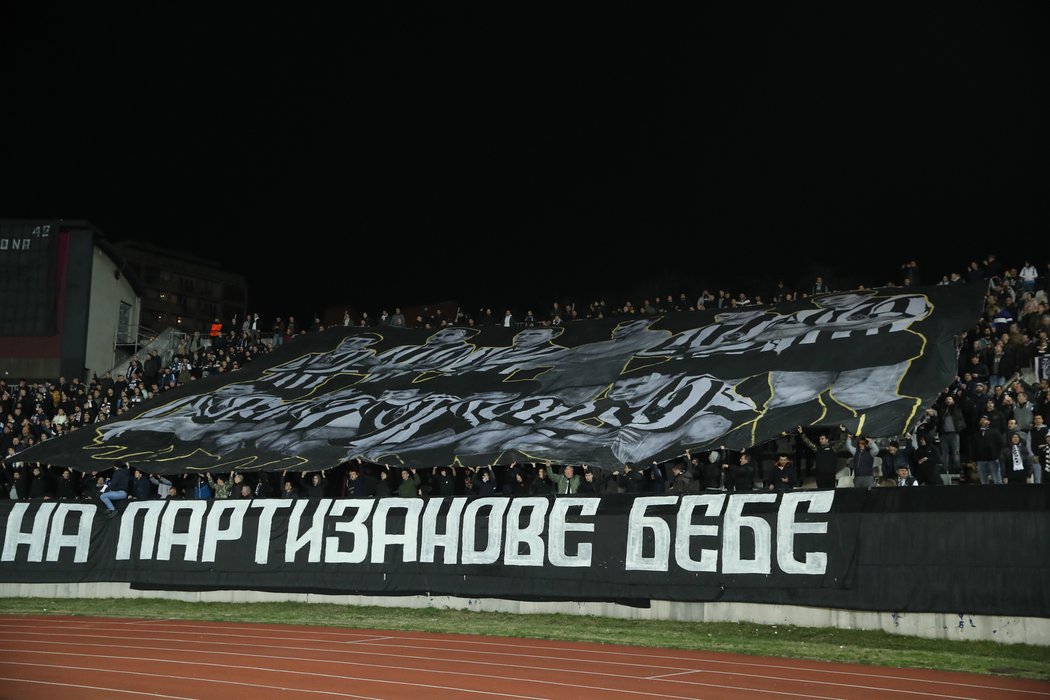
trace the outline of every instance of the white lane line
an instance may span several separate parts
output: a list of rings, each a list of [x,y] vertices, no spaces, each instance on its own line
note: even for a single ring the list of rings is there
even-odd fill
[[[894,693],[904,695],[910,695],[939,698],[943,698],[951,700],[982,700],[974,695],[961,696],[936,693],[925,691],[856,685],[841,683],[828,683],[830,685],[853,689],[874,690],[880,693]],[[669,679],[662,682],[690,685],[707,685],[698,681],[691,681],[679,679]],[[764,677],[773,681],[774,677]],[[776,679],[779,680],[788,680],[786,679]]]
[[[362,700],[382,700],[371,696],[357,695],[332,691],[312,690],[262,684],[249,683],[226,680],[201,678],[196,676],[191,677],[163,675],[154,672],[148,673],[107,668],[106,673],[138,676],[142,676],[154,679],[164,678],[182,683],[195,682],[242,686],[251,688],[280,690],[331,695]],[[80,670],[95,672],[99,671],[98,667],[43,664],[0,660],[0,665],[8,665],[38,667],[49,669]]]
[[[660,680],[671,677],[676,676],[694,673],[699,673],[706,672],[701,670],[694,669],[692,670],[688,670],[672,673],[658,675],[654,676],[650,676],[645,679],[649,680]],[[807,681],[801,681],[804,682],[809,682]]]
[[[495,678],[491,675],[433,669],[426,669],[427,673],[483,679],[488,682],[495,680],[571,688],[577,691],[589,690],[649,697],[669,698],[673,700],[695,700],[694,696],[682,696],[644,691],[552,681],[529,678],[502,676]],[[360,678],[338,675],[239,665],[237,668],[275,673],[288,673],[311,676],[411,686],[478,694],[538,700],[534,697],[467,689],[459,687],[449,687],[372,678]],[[345,661],[333,661],[304,657],[275,656],[263,654],[249,654],[221,651],[209,651],[209,655],[327,664],[362,666],[375,670],[374,664]],[[79,647],[100,647],[121,649],[121,660],[176,664],[194,666],[216,666],[227,669],[229,664],[219,664],[158,658],[129,656],[127,644],[83,643]],[[822,700],[840,700],[836,697],[706,683],[697,685],[714,688]],[[113,654],[88,654],[81,652],[49,652],[19,648],[1,650],[10,653],[20,653],[72,656],[112,660]],[[181,651],[165,647],[145,647],[136,644],[135,650],[163,651],[169,654]],[[417,666],[398,666],[399,671],[416,672],[420,670]],[[70,643],[53,642],[35,642],[41,644],[70,646]],[[636,681],[645,679],[631,678]]]
[[[367,644],[385,640],[393,639],[393,637],[387,636],[383,636],[381,637],[369,638],[357,640],[352,640],[339,643],[342,644],[351,645],[356,644]]]
[[[539,657],[532,655],[528,658],[567,662],[571,668],[556,668],[544,667],[543,670],[554,673],[561,671],[578,674],[610,678],[707,685],[700,681],[664,680],[672,676],[693,673],[767,680],[791,683],[863,690],[874,690],[879,692],[945,698],[949,700],[970,700],[971,696],[961,696],[925,691],[859,684],[752,673],[706,669],[681,669],[681,673],[660,674],[645,677],[586,670],[578,667],[575,660],[556,657]],[[125,635],[122,639],[126,642],[142,641],[217,646],[234,646],[283,651],[298,651],[375,656],[424,661],[434,661],[433,657],[408,654],[403,645],[399,645],[400,653],[387,653],[372,651],[346,651],[345,644],[337,648],[325,647],[309,647],[246,642],[208,641],[197,639],[175,639],[168,637]],[[78,633],[54,633],[29,631],[24,634],[40,637],[55,637],[65,640],[72,638],[109,639],[110,635],[101,635]],[[471,660],[473,666],[494,666],[501,669],[520,669],[520,663],[500,663],[489,661]],[[23,637],[24,641],[52,644],[61,642],[46,642]],[[436,647],[426,647],[438,651],[457,651]]]
[[[592,654],[602,656],[641,658],[686,662],[694,665],[698,662],[728,666],[740,666],[762,670],[773,669],[821,674],[850,676],[870,679],[873,671],[866,672],[816,668],[805,665],[795,665],[736,661],[714,658],[705,655],[719,655],[723,653],[697,651],[693,657],[650,653],[659,649],[639,647],[629,651],[618,651],[549,646],[527,643],[532,640],[522,639],[523,644],[462,639],[449,639],[450,634],[437,637],[426,637],[394,635],[390,637],[401,642],[436,642],[485,646],[493,648],[507,647],[513,649],[515,654],[536,650],[578,654]],[[939,680],[901,675],[882,675],[888,667],[871,667],[877,670],[881,679],[957,687],[968,690],[974,688],[993,691],[1002,691],[1040,696],[1050,696],[1050,692],[991,685],[979,682],[984,676],[972,674],[974,680],[966,682]],[[174,624],[175,630],[193,629],[212,630],[217,626],[228,629],[271,633],[283,625],[258,626],[229,623],[200,624],[193,621],[185,621],[191,624]],[[574,663],[603,663],[621,666],[637,666],[651,669],[653,664],[646,664],[573,658]],[[289,640],[325,643],[329,640],[292,637],[280,637]],[[492,655],[505,655],[509,652],[471,650],[471,654]],[[201,633],[208,636],[247,636],[206,631]],[[420,647],[440,651],[466,651],[462,649],[442,647]],[[340,636],[340,632],[317,630],[318,634],[328,636]],[[90,626],[94,623],[91,618],[75,621]],[[562,657],[539,656],[533,655],[529,657],[555,660]],[[43,616],[41,622],[55,622],[54,618]],[[403,644],[376,645],[402,648]],[[361,633],[347,631],[346,635],[362,636]],[[0,618],[0,630],[4,627],[5,618]],[[167,631],[157,627],[150,631],[162,632]],[[829,663],[809,660],[813,664]],[[754,673],[741,674],[752,678]]]
[[[30,680],[18,678],[0,677],[0,681],[5,681],[19,683],[26,683],[51,686],[95,690],[114,693],[121,693],[161,698],[167,698],[175,700],[197,700],[194,698],[179,696],[168,695],[157,693],[134,691],[121,689],[104,686],[96,686],[58,682],[34,680]],[[90,669],[97,672],[99,669]]]
[[[451,647],[416,647],[403,644],[379,644],[377,640],[362,639],[334,643],[327,640],[310,640],[292,637],[265,637],[270,642],[287,640],[323,644],[323,647],[286,644],[259,644],[259,635],[241,635],[210,633],[189,633],[193,638],[174,638],[170,636],[158,636],[155,630],[143,630],[135,634],[123,633],[122,639],[126,641],[152,641],[179,642],[196,645],[260,647],[273,649],[354,654],[400,658],[414,658],[430,660],[433,656],[406,657],[404,650],[445,652],[461,652],[462,650]],[[579,666],[585,663],[635,667],[651,672],[652,664],[623,663],[601,660],[579,660],[557,656],[532,655],[528,658],[546,661],[561,661],[571,664],[572,668],[554,669],[560,671],[569,671],[600,674],[600,672],[580,670]],[[19,640],[29,636],[61,639],[112,639],[112,633],[93,634],[84,632],[43,632],[31,627],[19,633]],[[379,651],[358,651],[345,650],[347,646],[363,644],[383,648],[391,648],[400,650],[394,653]],[[520,663],[502,663],[472,659],[471,664],[504,667],[519,667]],[[520,655],[503,651],[499,652],[475,652],[491,656],[509,657],[520,662]],[[619,677],[643,678],[641,676],[628,676],[624,674],[615,674]],[[0,627],[0,641],[7,632]],[[221,637],[216,640],[205,640],[200,637]],[[393,637],[377,639],[402,639]],[[246,639],[251,641],[232,641]]]

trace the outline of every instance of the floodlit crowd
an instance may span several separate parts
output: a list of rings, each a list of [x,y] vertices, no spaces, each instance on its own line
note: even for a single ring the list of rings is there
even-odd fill
[[[1043,275],[1027,260],[1020,268],[1007,268],[992,254],[940,279],[939,285],[976,284],[986,288],[985,307],[975,326],[959,337],[959,375],[907,434],[877,441],[848,434],[844,429],[798,430],[743,452],[714,450],[658,464],[626,465],[614,472],[582,466],[523,463],[482,468],[446,466],[415,470],[354,461],[323,472],[151,475],[123,465],[88,473],[18,460],[18,455],[32,445],[121,416],[181,384],[210,375],[235,372],[267,352],[306,333],[324,330],[318,317],[305,329],[290,317],[265,325],[256,313],[207,337],[195,332],[167,359],[154,352],[132,359],[127,371],[89,379],[61,377],[42,383],[0,381],[0,453],[8,459],[0,471],[0,487],[11,499],[99,499],[108,509],[127,500],[163,498],[276,498],[503,495],[687,494],[710,490],[731,490],[934,485],[954,482],[1019,485],[1050,479],[1050,383],[1029,373],[1039,357],[1050,355],[1049,265]],[[819,276],[804,290],[795,290],[780,282],[765,295],[734,291],[669,294],[660,298],[610,305],[598,300],[586,305],[556,303],[540,314],[483,307],[473,314],[460,310],[449,319],[426,308],[410,320],[400,311],[344,316],[343,325],[438,328],[448,325],[526,327],[563,325],[579,320],[745,307],[802,299],[831,290]],[[886,286],[914,286],[924,282],[918,264],[909,260]]]

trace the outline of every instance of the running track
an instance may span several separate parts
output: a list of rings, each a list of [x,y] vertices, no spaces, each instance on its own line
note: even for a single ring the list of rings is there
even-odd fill
[[[238,623],[212,623],[192,621],[0,616],[0,699],[110,698],[191,698],[230,700],[237,698],[403,698],[415,700],[472,698],[552,699],[729,698],[894,698],[1049,699],[1050,683],[965,674],[826,663],[676,650],[503,638]]]

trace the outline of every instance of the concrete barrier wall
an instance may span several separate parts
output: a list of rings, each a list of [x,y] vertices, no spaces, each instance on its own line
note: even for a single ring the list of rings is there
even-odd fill
[[[464,598],[448,596],[379,596],[273,593],[241,590],[194,592],[134,590],[126,583],[6,584],[0,584],[0,597],[55,598],[126,598],[165,599],[195,602],[233,602],[238,603],[279,602],[327,603],[360,606],[445,609],[524,614],[562,614],[645,620],[672,620],[686,622],[745,622],[761,624],[872,630],[931,639],[978,640],[1050,646],[1050,619],[1042,618],[930,613],[893,613],[761,604],[716,602],[702,603],[653,601],[651,608],[637,608],[611,603],[575,602],[533,602],[483,598]]]

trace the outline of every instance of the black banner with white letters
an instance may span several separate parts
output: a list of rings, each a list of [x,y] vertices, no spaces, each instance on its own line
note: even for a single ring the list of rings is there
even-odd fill
[[[107,518],[97,505],[77,502],[1,502],[2,546],[0,582],[124,581],[143,588],[237,589],[398,595],[420,593],[515,599],[650,601],[741,601],[871,610],[1050,616],[1050,563],[1033,553],[1050,551],[1050,488],[927,488],[698,494],[693,496],[382,499],[147,501],[130,504],[120,517]]]
[[[401,328],[334,329],[296,339],[242,371],[207,378],[163,395],[136,413],[33,447],[16,459],[91,471],[124,460],[153,474],[192,470],[319,470],[357,457],[376,463],[421,467],[455,464],[471,466],[540,460],[617,470],[625,462],[645,464],[720,445],[742,450],[802,425],[846,426],[853,432],[876,436],[897,435],[950,383],[956,372],[955,335],[974,323],[983,292],[975,286],[870,290],[820,296],[778,306],[575,322],[566,327],[405,329]]]

